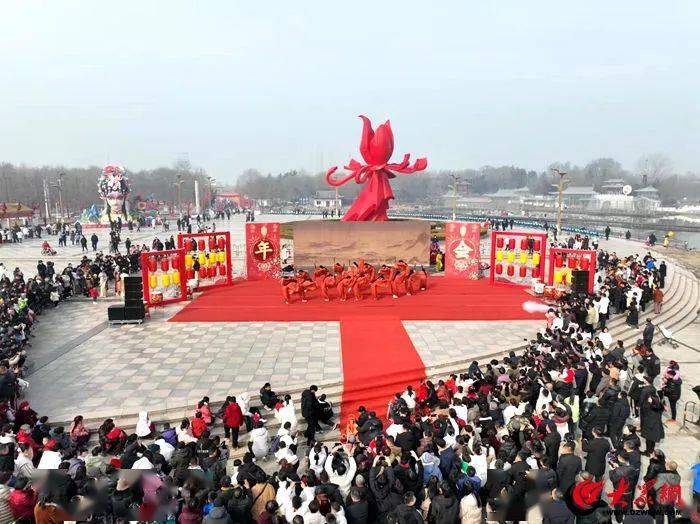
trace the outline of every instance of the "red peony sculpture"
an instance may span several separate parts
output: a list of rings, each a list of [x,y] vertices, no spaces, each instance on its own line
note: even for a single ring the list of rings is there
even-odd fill
[[[363,164],[353,159],[344,168],[352,173],[340,179],[334,179],[333,175],[338,167],[333,167],[327,171],[326,178],[329,185],[336,187],[341,186],[354,179],[357,184],[365,184],[356,200],[341,219],[345,221],[388,221],[387,211],[389,207],[389,200],[394,198],[389,179],[396,177],[395,173],[408,174],[427,169],[427,158],[418,158],[413,165],[409,165],[410,154],[405,154],[402,162],[398,164],[388,163],[393,152],[394,146],[393,134],[388,120],[374,131],[370,121],[367,117],[360,115],[363,122],[363,131],[360,146],[360,152],[367,165]]]

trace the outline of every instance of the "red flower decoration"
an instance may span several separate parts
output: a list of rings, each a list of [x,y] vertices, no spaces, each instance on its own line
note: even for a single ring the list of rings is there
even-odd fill
[[[343,167],[351,173],[340,179],[334,179],[333,174],[337,171],[337,167],[330,168],[325,176],[328,184],[335,187],[341,186],[354,179],[357,184],[365,184],[356,200],[343,217],[342,221],[388,221],[387,211],[389,207],[389,200],[394,198],[389,179],[395,177],[396,173],[407,174],[425,170],[427,166],[427,158],[418,158],[414,164],[410,166],[410,154],[405,154],[402,162],[397,164],[388,163],[393,153],[394,145],[393,133],[389,121],[380,125],[373,131],[370,119],[361,115],[363,122],[363,129],[360,147],[360,152],[366,164],[351,159],[348,165]]]

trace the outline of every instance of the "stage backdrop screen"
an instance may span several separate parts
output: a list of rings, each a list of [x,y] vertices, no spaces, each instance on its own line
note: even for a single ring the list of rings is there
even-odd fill
[[[336,262],[346,265],[350,262],[362,259],[371,264],[393,263],[401,259],[411,265],[429,265],[430,238],[430,222],[418,220],[396,220],[381,222],[353,222],[314,220],[293,223],[294,265],[300,267],[311,267],[315,264],[331,265]]]

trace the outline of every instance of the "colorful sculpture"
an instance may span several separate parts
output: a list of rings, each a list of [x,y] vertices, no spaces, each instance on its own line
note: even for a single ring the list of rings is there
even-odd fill
[[[352,158],[348,165],[343,168],[351,172],[341,179],[334,179],[333,175],[337,170],[337,166],[327,170],[326,179],[328,184],[335,187],[341,186],[354,179],[356,184],[365,184],[355,201],[342,218],[343,221],[388,221],[387,211],[389,207],[389,200],[394,198],[389,179],[394,178],[396,173],[409,174],[427,169],[427,158],[418,158],[412,166],[409,162],[410,154],[405,154],[402,162],[398,164],[388,163],[393,152],[394,144],[393,134],[388,120],[373,130],[370,120],[366,117],[361,115],[363,122],[363,129],[360,147],[360,152],[366,164],[362,164]]]
[[[119,218],[125,221],[129,219],[126,206],[126,198],[130,191],[125,169],[121,166],[107,165],[103,169],[98,182],[98,192],[100,197],[105,203],[105,207],[100,219],[100,223],[111,223]]]

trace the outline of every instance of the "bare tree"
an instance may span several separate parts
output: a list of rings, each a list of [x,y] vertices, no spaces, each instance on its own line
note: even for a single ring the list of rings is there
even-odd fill
[[[643,156],[637,162],[637,171],[642,175],[646,175],[649,181],[653,181],[670,176],[673,168],[671,160],[665,155],[661,153],[656,153]]]

